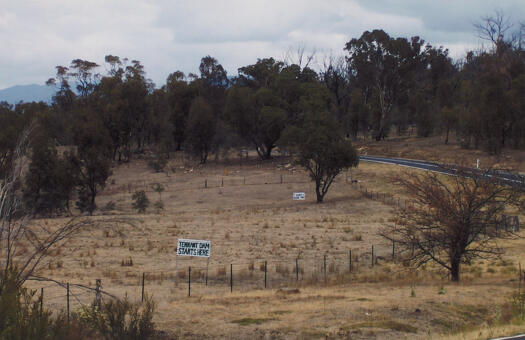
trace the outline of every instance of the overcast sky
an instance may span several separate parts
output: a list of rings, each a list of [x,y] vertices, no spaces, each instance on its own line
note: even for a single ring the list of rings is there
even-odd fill
[[[81,58],[103,64],[104,55],[111,54],[139,60],[144,64],[148,76],[159,86],[163,85],[169,73],[179,69],[186,73],[197,72],[200,58],[208,54],[216,58],[231,75],[236,75],[238,67],[255,63],[258,58],[271,57],[282,59],[288,50],[303,45],[308,50],[315,49],[319,65],[327,55],[342,55],[345,42],[361,35],[363,31],[381,28],[391,35],[407,37],[418,35],[431,44],[449,48],[453,57],[462,57],[468,49],[477,48],[480,43],[471,25],[483,16],[493,14],[496,9],[501,10],[516,22],[525,20],[525,0],[335,0],[145,0],[0,0],[0,88],[33,83],[41,84],[54,75],[56,65],[69,65],[72,59]]]

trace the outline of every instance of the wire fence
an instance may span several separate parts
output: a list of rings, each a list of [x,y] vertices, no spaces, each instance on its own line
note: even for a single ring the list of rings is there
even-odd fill
[[[368,251],[354,250],[331,252],[317,256],[267,260],[260,258],[247,261],[238,261],[230,263],[210,262],[210,258],[204,258],[177,256],[174,270],[148,270],[144,268],[130,266],[125,275],[128,280],[125,284],[126,296],[142,302],[146,295],[153,295],[162,287],[169,287],[168,291],[172,298],[182,298],[194,294],[205,295],[208,289],[215,291],[218,289],[231,292],[250,291],[260,289],[273,289],[311,285],[325,285],[333,283],[351,283],[358,274],[372,272],[376,266],[395,259],[395,253],[390,251],[386,244],[371,246]],[[63,282],[33,275],[30,280],[39,282],[36,296],[47,309],[60,310],[68,313],[93,304],[101,304],[103,299],[121,299],[125,297],[109,292],[116,289],[120,291],[124,288],[108,283],[109,290],[102,290],[104,280],[111,281],[110,277],[95,280],[97,285],[93,286],[77,283]]]
[[[304,184],[311,183],[309,177],[303,174],[290,175],[290,174],[273,175],[241,176],[234,174],[225,176],[213,175],[205,177],[200,181],[184,181],[162,180],[152,182],[145,180],[137,180],[131,181],[126,184],[118,185],[109,185],[101,195],[110,195],[127,193],[130,194],[141,189],[147,193],[156,193],[155,186],[160,185],[162,189],[161,193],[166,193],[202,189],[208,189],[225,187],[246,186],[252,186],[278,184]]]

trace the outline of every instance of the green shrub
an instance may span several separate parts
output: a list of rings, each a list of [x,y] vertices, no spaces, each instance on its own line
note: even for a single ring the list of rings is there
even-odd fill
[[[164,203],[160,200],[159,200],[154,203],[154,207],[157,211],[157,213],[161,213],[159,212],[164,209]]]
[[[16,284],[15,278],[17,273],[16,269],[10,269],[6,278],[0,275],[0,339],[40,339],[44,340],[65,339],[85,339],[90,337],[92,333],[87,325],[80,323],[74,317],[70,318],[69,324],[65,313],[61,312],[54,318],[51,312],[40,308],[40,301],[41,297],[37,295],[35,290],[29,290]]]
[[[114,201],[110,201],[104,206],[103,210],[107,212],[110,211],[111,211],[116,209],[116,203]]]
[[[99,311],[94,304],[83,309],[81,313],[81,320],[95,330],[105,339],[112,340],[127,340],[150,339],[154,334],[155,330],[153,321],[152,321],[155,308],[155,305],[152,299],[146,296],[143,305],[135,304],[130,302],[127,297],[123,300],[111,300],[101,306]]]
[[[132,196],[133,203],[132,204],[133,209],[137,210],[140,213],[144,213],[148,207],[150,203],[148,198],[144,190],[140,190],[142,191],[136,191]]]
[[[144,304],[130,303],[127,297],[123,300],[111,300],[102,304],[100,310],[93,304],[82,308],[77,312],[70,313],[69,323],[65,312],[61,311],[55,317],[51,312],[41,308],[40,298],[35,291],[18,286],[15,279],[17,274],[16,268],[8,272],[7,278],[0,275],[0,339],[22,340],[26,339],[57,340],[100,339],[117,340],[136,340],[153,338],[155,331],[153,317],[155,305],[152,299],[146,296]]]

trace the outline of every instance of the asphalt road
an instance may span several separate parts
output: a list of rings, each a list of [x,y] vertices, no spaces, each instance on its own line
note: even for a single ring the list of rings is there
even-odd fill
[[[360,156],[360,161],[364,161],[388,164],[393,164],[430,171],[451,175],[456,175],[459,168],[455,165],[434,163],[434,162],[419,161],[399,158],[393,158],[377,156]],[[480,169],[470,168],[462,168],[461,170],[470,174],[475,174],[487,177],[494,177],[506,184],[525,189],[525,176],[523,175],[502,170],[492,170],[491,172],[487,173]]]
[[[497,338],[489,339],[492,340],[525,340],[525,334],[520,334],[522,335],[518,335],[507,337]]]

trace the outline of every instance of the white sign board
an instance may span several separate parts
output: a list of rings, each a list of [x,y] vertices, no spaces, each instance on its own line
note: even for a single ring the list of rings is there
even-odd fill
[[[179,239],[177,249],[177,255],[188,256],[206,257],[210,257],[211,241],[205,240],[180,239]]]
[[[294,192],[293,195],[293,200],[305,200],[305,193],[303,192]]]

